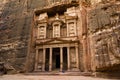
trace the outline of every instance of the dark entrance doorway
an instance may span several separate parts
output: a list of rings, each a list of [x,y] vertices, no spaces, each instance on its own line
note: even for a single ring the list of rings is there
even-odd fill
[[[53,56],[52,57],[53,61],[52,59],[53,64],[52,67],[53,65],[53,70],[60,69],[60,48],[53,48]]]
[[[56,71],[60,70],[60,48],[52,48],[52,70],[56,70]],[[65,47],[61,48],[63,49],[63,70],[66,71],[67,69],[67,63],[68,65],[67,60],[67,48]],[[46,49],[46,53],[45,66],[45,71],[49,71],[49,63],[50,53],[50,49],[48,48]]]
[[[56,55],[56,68],[60,68],[60,55]]]

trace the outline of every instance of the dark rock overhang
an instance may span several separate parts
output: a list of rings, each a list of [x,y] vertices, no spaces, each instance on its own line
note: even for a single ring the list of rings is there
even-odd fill
[[[36,17],[37,16],[42,13],[46,13],[45,12],[49,15],[48,16],[56,15],[56,13],[63,14],[63,11],[64,13],[67,9],[67,8],[75,6],[75,7],[79,6],[79,2],[72,2],[68,3],[60,3],[50,6],[39,9],[36,9],[35,12]]]

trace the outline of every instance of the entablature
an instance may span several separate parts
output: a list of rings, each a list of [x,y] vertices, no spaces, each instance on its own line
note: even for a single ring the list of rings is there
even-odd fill
[[[44,39],[37,39],[35,43],[36,43],[36,45],[49,44],[57,44],[66,43],[70,43],[79,42],[78,37],[76,36],[72,37],[62,38],[58,38]]]
[[[65,43],[61,44],[63,43],[59,44],[55,45],[57,44],[50,44],[38,45],[34,48],[38,49],[49,48],[64,47],[76,47],[80,44],[77,42],[73,42],[75,43]]]
[[[66,43],[56,43],[58,44],[54,43],[50,43],[40,44],[36,44],[36,47],[35,48],[37,49],[50,48],[63,47],[78,47],[79,43],[79,41],[70,42],[70,41]]]

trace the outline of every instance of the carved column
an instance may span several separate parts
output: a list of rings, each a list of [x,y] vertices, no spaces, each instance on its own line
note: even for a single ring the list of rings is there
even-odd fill
[[[35,71],[37,71],[38,61],[38,54],[39,50],[37,49],[36,48],[35,60]]]
[[[68,67],[68,71],[70,71],[70,47],[67,47],[67,57]]]
[[[50,52],[49,59],[49,71],[53,70],[52,69],[52,48],[50,48]]]
[[[42,71],[45,71],[45,53],[46,55],[45,50],[47,49],[43,48],[43,60]]]
[[[79,69],[79,59],[78,56],[79,58],[78,51],[78,46],[75,47],[76,51],[76,68]]]
[[[64,70],[63,69],[63,49],[64,48],[60,47],[60,71]]]

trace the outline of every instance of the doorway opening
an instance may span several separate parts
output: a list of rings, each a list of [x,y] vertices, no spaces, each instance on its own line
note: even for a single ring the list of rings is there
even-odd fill
[[[58,70],[56,71],[60,70],[60,63],[61,65],[60,60],[60,48],[52,48],[52,70]],[[67,60],[67,47],[63,47],[62,50],[63,48],[63,61],[62,66],[63,64],[63,70],[66,71],[67,69],[67,63],[68,65]],[[45,71],[49,71],[49,63],[50,53],[50,49],[48,48],[46,48],[46,52],[45,55],[46,53],[45,64]]]
[[[53,48],[53,57],[52,55],[53,59],[53,69],[60,69],[60,48]]]
[[[56,69],[59,69],[60,67],[60,55],[56,55]]]

